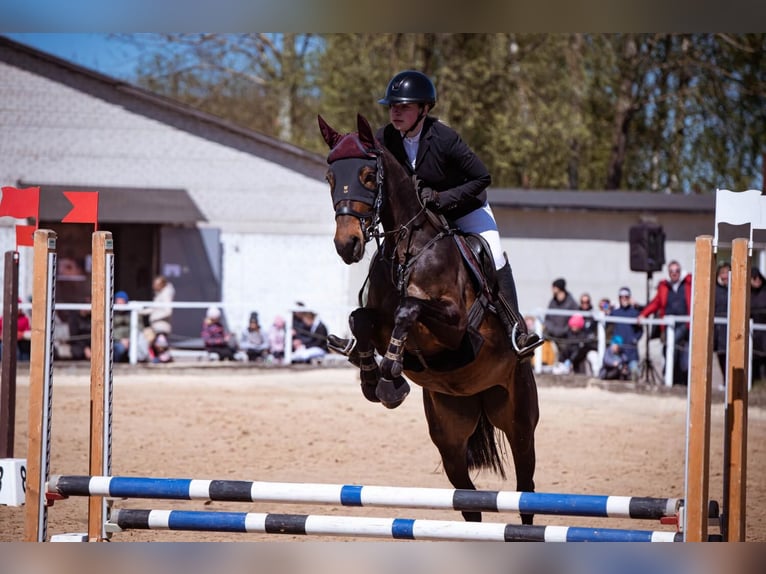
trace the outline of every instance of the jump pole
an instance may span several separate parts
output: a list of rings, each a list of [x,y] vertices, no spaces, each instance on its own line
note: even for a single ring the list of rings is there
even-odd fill
[[[48,482],[48,491],[52,498],[57,499],[73,496],[88,496],[175,500],[198,500],[228,502],[273,502],[293,504],[325,504],[348,507],[387,507],[489,512],[514,512],[553,515],[660,520],[677,516],[683,503],[680,499],[576,494],[478,490],[338,484],[277,482],[175,478],[53,475]],[[718,504],[712,504],[710,510],[711,517],[718,517]]]
[[[233,512],[130,509],[115,509],[107,523],[111,530],[148,529],[304,535],[346,536],[414,540],[521,542],[679,542],[683,540],[682,534],[675,532],[553,526],[519,525],[515,524],[466,522],[401,518],[390,518]]]

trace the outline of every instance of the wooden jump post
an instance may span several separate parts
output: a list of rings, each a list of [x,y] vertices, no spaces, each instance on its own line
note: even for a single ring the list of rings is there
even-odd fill
[[[34,236],[34,271],[29,403],[29,448],[27,458],[27,484],[25,518],[25,541],[45,541],[47,537],[47,513],[46,482],[49,476],[53,382],[52,376],[53,356],[53,331],[55,306],[56,254],[56,233],[50,230],[36,230]],[[90,448],[89,471],[96,474],[111,474],[111,429],[113,377],[112,326],[114,257],[112,233],[99,230],[92,235],[92,276],[90,422]],[[106,500],[99,496],[89,499],[88,540],[105,540]]]
[[[697,542],[707,540],[707,513],[709,496],[710,424],[714,314],[715,258],[718,245],[719,223],[737,225],[750,224],[750,237],[733,239],[729,289],[723,479],[723,499],[721,529],[724,541],[745,541],[746,513],[748,385],[750,366],[750,281],[752,238],[753,230],[766,228],[766,221],[761,221],[762,204],[766,202],[760,191],[733,192],[726,190],[716,190],[715,236],[699,236],[696,240],[694,283],[691,320],[690,365],[687,431],[685,513],[684,529],[685,541]]]

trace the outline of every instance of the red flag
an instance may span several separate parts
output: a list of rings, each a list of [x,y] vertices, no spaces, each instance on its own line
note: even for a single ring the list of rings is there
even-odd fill
[[[98,214],[98,192],[63,191],[64,194],[73,206],[70,212],[62,219],[62,223],[92,223],[97,224]]]
[[[34,233],[37,227],[33,225],[16,225],[16,247],[27,246],[34,247]]]
[[[40,187],[33,187],[21,189],[11,187],[2,187],[2,200],[0,200],[0,216],[10,216],[16,218],[24,218],[31,217],[38,218],[39,210],[39,197]]]

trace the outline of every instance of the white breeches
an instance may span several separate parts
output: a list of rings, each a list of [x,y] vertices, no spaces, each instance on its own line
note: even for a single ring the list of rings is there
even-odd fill
[[[477,209],[455,220],[456,225],[463,231],[469,233],[475,233],[481,235],[487,242],[491,250],[496,269],[502,268],[506,262],[500,241],[500,237],[496,222],[491,208],[488,202],[485,202],[482,208]]]

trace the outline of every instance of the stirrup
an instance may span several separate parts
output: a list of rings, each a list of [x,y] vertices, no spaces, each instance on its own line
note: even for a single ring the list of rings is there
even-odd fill
[[[356,345],[357,340],[353,336],[348,339],[341,338],[331,334],[327,338],[328,349],[332,351],[347,357],[350,355]]]
[[[538,340],[524,347],[519,347],[517,343],[517,334],[520,333],[517,322],[513,327],[511,335],[511,343],[514,350],[521,359],[525,359],[531,356],[536,348],[540,346],[545,342],[543,338],[538,338]]]

